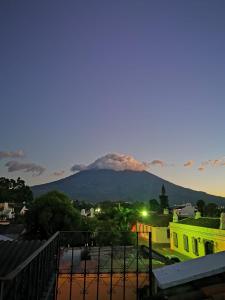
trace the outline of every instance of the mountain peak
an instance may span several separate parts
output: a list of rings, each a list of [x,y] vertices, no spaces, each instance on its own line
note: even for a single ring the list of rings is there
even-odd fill
[[[201,199],[207,202],[213,202],[220,205],[225,204],[225,198],[217,196],[210,195],[203,192],[196,191],[176,185],[144,170],[123,170],[101,169],[90,168],[79,172],[63,179],[53,182],[32,187],[32,190],[35,196],[54,190],[58,190],[63,192],[70,196],[73,199],[82,200],[90,202],[108,201],[147,201],[153,198],[159,199],[158,198],[163,184],[165,186],[169,200],[170,205],[187,202],[195,204],[197,200]]]

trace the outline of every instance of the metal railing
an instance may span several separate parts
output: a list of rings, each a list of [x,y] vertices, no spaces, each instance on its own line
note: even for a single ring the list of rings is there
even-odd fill
[[[71,232],[57,232],[47,241],[15,269],[4,277],[0,277],[0,300],[40,300],[44,299],[67,300],[86,300],[91,298],[86,297],[91,294],[93,299],[102,300],[102,293],[107,292],[107,299],[114,300],[114,299],[121,300],[131,299],[129,295],[131,289],[133,292],[133,299],[150,299],[152,292],[152,251],[151,232],[148,233],[148,237],[143,250],[143,241],[140,232],[120,232],[120,240],[111,232],[98,232],[98,234],[91,232]],[[115,295],[119,290],[121,294],[119,298]],[[62,284],[64,279],[66,280],[66,285]]]
[[[15,269],[4,277],[0,277],[0,300],[7,300],[11,299],[18,300],[24,300],[28,299],[30,300],[37,299],[35,300],[46,299],[50,298],[50,294],[54,296],[54,289],[56,282],[57,273],[57,268],[59,248],[59,232],[57,232],[39,248]]]
[[[86,300],[91,299],[95,300],[106,299],[113,300],[115,299],[120,300],[133,299],[137,300],[144,299],[150,299],[152,294],[152,251],[151,232],[147,233],[148,237],[144,242],[140,232],[122,232],[124,239],[118,241],[115,237],[110,240],[110,232],[99,232],[98,234],[91,232],[60,232],[60,247],[61,245],[56,294],[56,300]],[[130,243],[127,245],[127,236]],[[132,290],[132,299],[131,294],[130,290]]]

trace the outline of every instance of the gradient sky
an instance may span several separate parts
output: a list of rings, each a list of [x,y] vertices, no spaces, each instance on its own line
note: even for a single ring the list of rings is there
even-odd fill
[[[0,152],[24,150],[25,158],[2,157],[0,161],[0,176],[15,177],[22,176],[30,185],[54,180],[69,175],[71,166],[77,163],[90,164],[96,159],[108,153],[122,153],[129,154],[141,161],[163,160],[168,166],[152,166],[149,171],[177,184],[211,193],[225,196],[225,166],[211,164],[202,171],[197,170],[203,161],[225,158],[225,5],[225,1],[191,0],[164,1],[156,0],[103,1],[47,0],[30,1],[0,0]],[[32,176],[32,172],[8,172],[5,164],[11,160],[43,166],[46,170],[39,176]],[[187,169],[182,165],[189,160],[194,160],[195,164]],[[58,178],[52,173],[66,171]]]

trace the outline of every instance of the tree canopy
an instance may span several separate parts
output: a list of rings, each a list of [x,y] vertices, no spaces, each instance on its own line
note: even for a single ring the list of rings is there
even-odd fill
[[[64,194],[60,192],[56,191],[52,191],[37,198],[32,204],[27,214],[26,219],[27,229],[29,233],[38,235],[42,238],[47,238],[53,234],[57,231],[61,230],[74,230],[78,228],[80,224],[80,212],[74,208],[72,203],[70,199]]]
[[[26,185],[24,180],[23,180],[19,177],[17,180],[5,178],[6,177],[1,177],[0,180],[0,202],[6,202],[21,203],[26,202],[27,206],[33,199],[33,195],[31,189]]]
[[[214,203],[208,203],[205,208],[205,214],[209,217],[215,217],[219,216],[219,212],[218,205]]]
[[[154,211],[158,212],[160,209],[160,205],[156,199],[152,199],[150,200],[149,201],[149,209],[150,211]]]
[[[201,199],[197,201],[196,204],[198,211],[201,212],[202,217],[203,216],[205,212],[205,204],[204,200],[201,200]]]

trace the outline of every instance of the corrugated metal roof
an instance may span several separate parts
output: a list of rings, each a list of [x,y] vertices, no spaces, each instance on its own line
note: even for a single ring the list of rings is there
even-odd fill
[[[3,277],[13,270],[18,266],[25,260],[36,250],[42,245],[43,245],[45,241],[33,240],[31,241],[0,241],[0,277]]]

